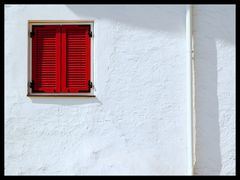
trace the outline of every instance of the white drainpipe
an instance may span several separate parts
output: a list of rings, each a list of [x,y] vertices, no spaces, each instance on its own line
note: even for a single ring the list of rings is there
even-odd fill
[[[187,175],[193,175],[194,173],[195,152],[194,150],[195,134],[194,128],[195,124],[195,113],[194,108],[195,104],[193,100],[195,96],[194,91],[194,73],[193,68],[194,62],[193,64],[194,54],[193,43],[192,22],[192,5],[186,5],[186,42],[187,56],[186,60],[187,67],[186,65],[187,75],[186,73],[187,81]]]

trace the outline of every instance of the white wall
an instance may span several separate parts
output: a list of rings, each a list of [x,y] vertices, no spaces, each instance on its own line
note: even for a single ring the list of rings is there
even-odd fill
[[[111,6],[37,5],[6,5],[5,10],[5,174],[79,174],[183,174],[187,173],[186,89],[185,6],[181,5]],[[196,79],[196,99],[197,135],[196,154],[197,158],[195,170],[195,174],[235,174],[235,83],[235,11],[234,6],[203,6],[198,5],[193,7],[196,59],[195,57]],[[27,20],[81,20],[95,20],[95,52],[94,50],[96,98],[34,98],[27,97]]]
[[[196,68],[196,114],[197,122],[196,155],[197,159],[195,172],[198,174],[217,174],[230,175],[235,174],[235,89],[235,9],[235,5],[199,5],[194,7],[194,26],[195,44],[196,56],[195,60]]]
[[[33,5],[5,6],[5,174],[12,174],[186,174],[186,110],[184,104],[186,100],[185,79],[185,6],[82,6],[64,5],[60,6],[52,5],[45,6]],[[95,74],[96,98],[30,98],[26,96],[27,90],[27,20],[49,20],[95,20]]]

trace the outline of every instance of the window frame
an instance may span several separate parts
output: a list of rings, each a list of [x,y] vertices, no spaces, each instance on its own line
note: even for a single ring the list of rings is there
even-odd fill
[[[28,64],[27,91],[27,96],[52,96],[50,97],[59,96],[70,96],[89,97],[95,97],[94,91],[95,93],[94,72],[94,25],[94,21],[92,20],[85,20],[87,21],[79,20],[29,20],[28,23],[28,36],[27,34],[28,40]],[[90,92],[82,93],[37,93],[32,92],[32,89],[29,84],[32,80],[32,38],[30,37],[30,33],[32,30],[32,26],[34,26],[35,25],[90,25],[90,28],[92,32],[92,36],[90,40],[91,41],[91,45],[90,50],[91,51],[90,56],[90,74],[91,78],[90,79],[93,85],[93,86],[90,90]]]

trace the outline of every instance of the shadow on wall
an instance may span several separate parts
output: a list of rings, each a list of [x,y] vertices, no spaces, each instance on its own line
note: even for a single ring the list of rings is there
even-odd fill
[[[218,85],[217,62],[218,61],[217,57],[216,40],[220,40],[234,44],[234,13],[233,9],[225,6],[195,6],[193,10],[195,43],[195,53],[196,99],[196,157],[195,174],[208,175],[219,175],[221,171],[222,165],[220,143],[219,107],[217,92]]]
[[[32,103],[41,104],[58,104],[65,105],[78,105],[91,104],[95,104],[102,105],[101,101],[100,101],[95,97],[32,97],[30,98],[32,102]]]
[[[105,19],[114,21],[122,23],[139,28],[147,28],[153,30],[170,32],[181,33],[185,31],[185,6],[177,5],[157,5],[153,6],[133,5],[135,6],[129,5],[109,5],[99,6],[91,5],[86,8],[82,5],[67,5],[68,8],[79,17],[82,18],[86,16],[89,18],[90,16],[94,20],[98,19],[101,20]],[[182,30],[179,29],[179,24],[182,24]],[[167,15],[169,17],[166,17],[166,13]]]

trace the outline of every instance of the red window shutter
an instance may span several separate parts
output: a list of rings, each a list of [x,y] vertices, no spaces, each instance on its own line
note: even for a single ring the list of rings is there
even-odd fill
[[[60,92],[60,50],[61,46],[60,42],[61,38],[60,30],[60,26],[50,25],[46,26],[33,26],[32,49],[32,75],[33,85],[32,92],[42,92],[47,93],[56,92]]]
[[[89,84],[90,78],[90,34],[89,36],[90,30],[90,25],[63,25],[62,28],[62,73],[61,80],[62,78],[61,90],[64,92],[76,93],[83,92],[90,92]]]

